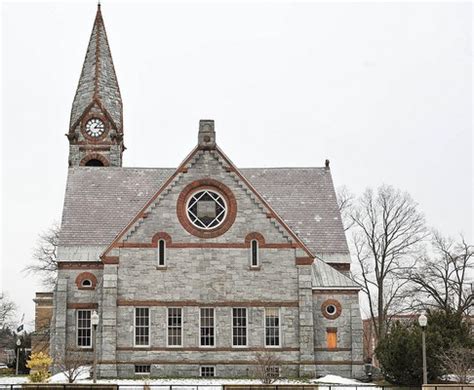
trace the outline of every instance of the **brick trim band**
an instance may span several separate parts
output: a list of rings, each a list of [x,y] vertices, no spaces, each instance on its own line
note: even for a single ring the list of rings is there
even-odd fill
[[[230,189],[222,183],[212,179],[200,179],[192,182],[186,186],[180,194],[177,201],[177,216],[184,229],[193,235],[202,238],[213,238],[221,235],[227,231],[231,227],[235,220],[237,212],[237,203],[235,197]],[[225,199],[227,206],[227,214],[223,223],[214,229],[206,230],[200,229],[194,226],[189,220],[187,214],[186,205],[191,195],[196,191],[202,189],[202,190],[209,189],[218,192]]]
[[[117,347],[116,350],[120,352],[147,351],[151,352],[160,351],[182,352],[186,351],[193,352],[258,352],[268,351],[273,352],[282,352],[284,351],[289,352],[298,352],[300,349],[297,347],[264,348],[262,347],[239,347],[235,348],[225,347],[180,347],[181,348],[173,347],[150,347],[146,348],[136,347]]]
[[[218,301],[214,302],[196,301],[188,300],[190,301],[174,301],[152,300],[129,300],[117,299],[117,306],[194,306],[198,307],[202,306],[215,307],[277,307],[298,307],[298,301],[257,301],[259,300],[251,301]]]
[[[141,360],[132,361],[108,360],[99,361],[98,364],[108,364],[131,365],[137,364],[164,365],[168,364],[173,365],[179,364],[192,365],[248,365],[252,366],[256,365],[255,360],[229,360],[225,361],[219,360],[186,360],[184,363],[183,360]],[[342,360],[338,361],[330,360],[312,361],[283,361],[279,363],[282,365],[294,366],[303,365],[363,365],[364,361],[358,361]],[[241,350],[245,352],[245,349]]]
[[[78,261],[58,261],[58,269],[103,269],[103,263],[101,262],[94,262],[86,261],[82,262]]]
[[[98,304],[96,303],[73,303],[71,302],[67,304],[67,309],[98,309]]]

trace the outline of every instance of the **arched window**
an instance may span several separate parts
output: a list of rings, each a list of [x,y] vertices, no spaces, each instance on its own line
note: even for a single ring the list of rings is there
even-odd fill
[[[84,279],[81,284],[81,287],[85,287],[88,288],[92,287],[92,281],[89,279]]]
[[[164,239],[160,239],[158,242],[157,248],[158,266],[161,267],[165,267],[166,265],[166,242]]]
[[[85,164],[85,166],[104,166],[103,162],[97,159],[89,159]]]
[[[259,244],[257,240],[253,240],[252,239],[250,248],[251,252],[250,254],[251,258],[251,267],[258,267],[259,265]]]

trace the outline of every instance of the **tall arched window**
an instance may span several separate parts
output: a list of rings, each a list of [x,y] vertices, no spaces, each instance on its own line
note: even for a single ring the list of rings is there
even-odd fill
[[[157,249],[158,266],[161,267],[165,267],[166,265],[166,243],[164,239],[160,239],[158,242]]]
[[[250,252],[251,262],[251,267],[258,267],[259,265],[259,244],[257,240],[253,240],[252,239],[250,248],[251,254]]]

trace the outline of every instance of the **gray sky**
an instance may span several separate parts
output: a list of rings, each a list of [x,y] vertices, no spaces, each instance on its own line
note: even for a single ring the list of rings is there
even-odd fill
[[[405,3],[212,2],[116,2],[103,0],[103,14],[124,104],[125,166],[148,167],[176,167],[196,143],[199,118],[215,119],[218,144],[239,167],[320,166],[329,157],[336,186],[347,185],[354,193],[386,182],[409,192],[425,213],[429,224],[451,236],[462,232],[472,239],[473,194],[472,179],[472,12],[470,3]],[[3,2],[1,22],[2,110],[1,188],[2,197],[1,288],[18,303],[28,322],[33,319],[33,293],[40,289],[36,280],[19,272],[29,261],[38,233],[60,219],[66,180],[68,144],[66,137],[70,110],[96,11],[95,1],[43,3]]]

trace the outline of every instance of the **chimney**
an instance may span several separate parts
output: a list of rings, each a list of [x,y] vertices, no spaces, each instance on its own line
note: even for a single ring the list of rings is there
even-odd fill
[[[214,124],[214,120],[200,120],[199,124],[198,145],[199,149],[210,150],[215,149],[216,145],[215,134]]]

